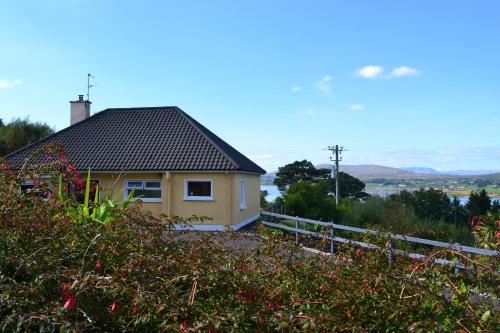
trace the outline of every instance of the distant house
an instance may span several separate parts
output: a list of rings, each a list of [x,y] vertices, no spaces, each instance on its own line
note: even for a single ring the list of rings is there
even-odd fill
[[[82,174],[91,169],[92,179],[99,183],[102,192],[122,191],[125,198],[133,188],[143,203],[143,207],[156,215],[163,213],[172,216],[188,217],[193,215],[211,217],[211,220],[192,226],[198,230],[224,230],[227,226],[237,229],[257,219],[260,213],[260,174],[266,174],[264,170],[177,107],[111,108],[90,116],[90,103],[80,96],[79,100],[71,102],[71,126],[7,156],[8,162],[15,168],[19,168],[25,159],[39,146],[54,141],[62,143],[70,160]]]

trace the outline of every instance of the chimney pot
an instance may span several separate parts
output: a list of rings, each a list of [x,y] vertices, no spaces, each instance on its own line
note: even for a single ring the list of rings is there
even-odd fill
[[[76,101],[70,101],[70,125],[73,125],[77,123],[90,117],[90,108],[91,102],[83,99],[84,95],[78,95],[78,100]]]

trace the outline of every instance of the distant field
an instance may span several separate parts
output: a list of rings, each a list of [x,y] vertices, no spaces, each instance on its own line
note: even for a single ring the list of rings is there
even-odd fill
[[[481,191],[484,188],[474,187],[468,187],[461,189],[450,189],[445,187],[435,186],[430,185],[428,186],[421,185],[420,187],[415,187],[407,186],[403,187],[393,186],[382,186],[379,184],[367,183],[366,189],[368,193],[374,195],[378,195],[383,197],[391,194],[398,193],[403,190],[414,191],[421,187],[433,187],[444,191],[450,196],[464,197],[468,197],[472,191],[477,192]],[[494,187],[488,186],[490,187],[484,187],[490,197],[500,198],[500,188]]]

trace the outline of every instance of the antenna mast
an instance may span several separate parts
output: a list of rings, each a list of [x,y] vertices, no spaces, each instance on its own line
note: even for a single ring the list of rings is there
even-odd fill
[[[95,78],[92,74],[88,73],[87,78],[87,101],[90,101],[90,88],[94,87],[94,85],[91,85],[90,82],[90,78],[95,79]]]

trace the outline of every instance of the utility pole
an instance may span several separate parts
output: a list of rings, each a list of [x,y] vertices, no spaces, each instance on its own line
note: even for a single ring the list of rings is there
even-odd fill
[[[329,145],[328,150],[332,151],[332,153],[336,157],[331,157],[330,159],[331,161],[335,161],[335,178],[336,188],[335,192],[336,200],[337,207],[340,203],[340,189],[339,168],[339,163],[342,159],[342,158],[338,156],[341,154],[344,149],[344,147],[340,147],[337,145],[334,146],[330,146]],[[333,167],[332,169],[332,179],[333,177]]]

